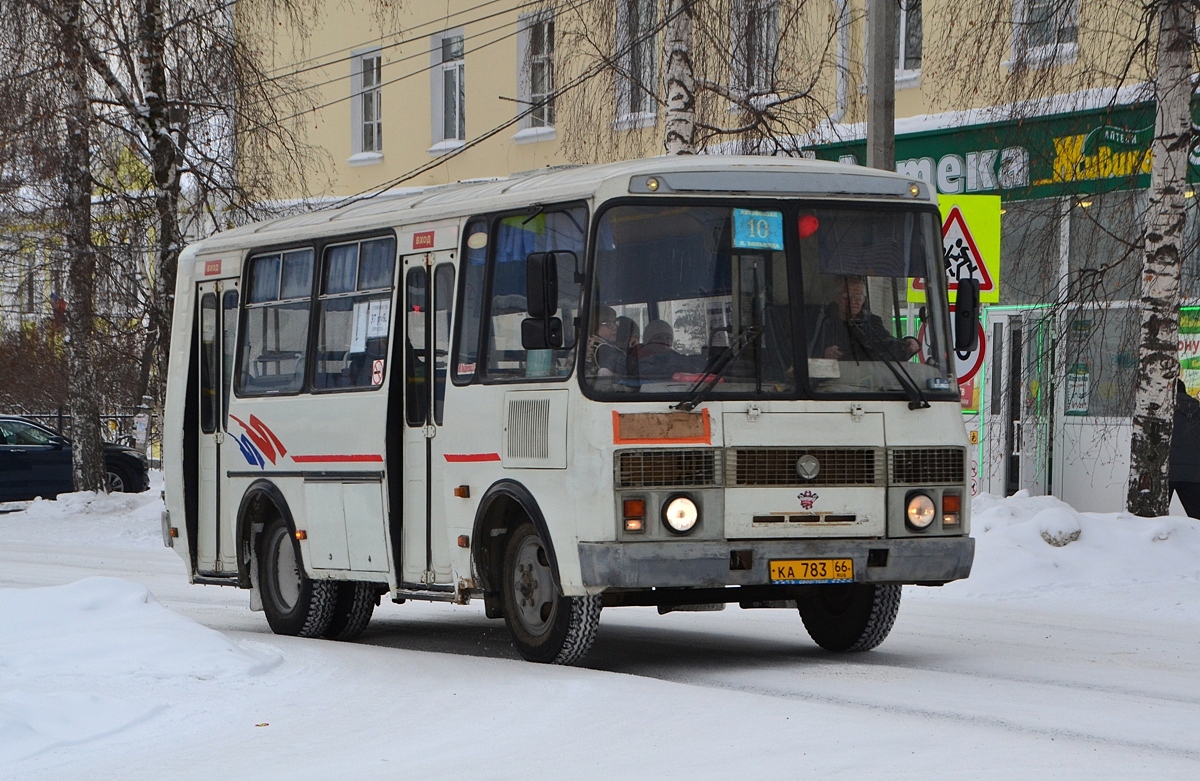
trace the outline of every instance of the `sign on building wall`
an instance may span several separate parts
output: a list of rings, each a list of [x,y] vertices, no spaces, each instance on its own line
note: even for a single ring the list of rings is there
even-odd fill
[[[999,303],[1001,202],[999,196],[971,196],[939,196],[939,206],[942,216],[943,266],[946,274],[952,303],[960,279],[975,279],[980,282],[981,302]],[[908,295],[909,302],[922,303],[926,301],[924,279],[910,279]]]
[[[1152,163],[1151,146],[1155,117],[1152,101],[1076,112],[1062,113],[898,135],[895,140],[896,171],[926,182],[945,195],[998,194],[1008,201],[1148,187]],[[865,140],[857,139],[807,147],[819,159],[856,164],[865,163]],[[1189,181],[1200,181],[1200,147],[1195,147],[1190,158]]]

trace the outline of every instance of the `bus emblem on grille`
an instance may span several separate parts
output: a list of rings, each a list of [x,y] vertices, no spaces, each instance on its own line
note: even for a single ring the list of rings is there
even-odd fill
[[[802,479],[811,480],[815,478],[820,472],[820,464],[817,458],[809,453],[800,457],[796,463],[796,472]]]
[[[816,500],[819,499],[819,495],[811,490],[807,490],[797,495],[804,510],[811,510],[815,504]]]

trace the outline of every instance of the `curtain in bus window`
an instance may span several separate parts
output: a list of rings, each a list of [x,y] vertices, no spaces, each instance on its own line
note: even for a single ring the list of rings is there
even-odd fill
[[[463,288],[457,328],[453,376],[455,384],[468,384],[474,379],[477,366],[480,324],[483,304],[486,264],[489,239],[486,220],[477,218],[470,221],[465,231],[465,245],[462,264]]]
[[[302,388],[308,335],[314,257],[311,248],[251,258],[249,284],[249,299],[246,304],[245,327],[240,340],[241,359],[237,386],[239,395],[259,395],[296,392]]]
[[[321,292],[318,304],[318,340],[313,381],[314,390],[372,388],[381,387],[385,375],[395,262],[395,239],[388,238],[327,247],[324,254]]]
[[[433,314],[435,355],[434,356],[435,380],[434,417],[436,425],[442,425],[447,368],[449,353],[449,334],[454,285],[454,268],[450,263],[438,265],[434,274],[434,310]]]
[[[428,409],[428,389],[426,383],[428,372],[426,329],[427,305],[426,307],[428,277],[425,268],[413,268],[408,271],[405,281],[405,352],[406,396],[405,400],[406,422],[413,427],[425,425]]]
[[[580,295],[579,273],[582,269],[586,212],[582,206],[570,209],[544,212],[530,217],[522,215],[501,219],[496,230],[488,334],[487,376],[494,379],[558,377],[570,375],[576,338],[574,328],[579,309]],[[525,352],[521,342],[521,324],[527,315],[526,284],[526,258],[532,252],[569,251],[560,258],[558,272],[559,307],[556,313],[563,323],[564,349]]]

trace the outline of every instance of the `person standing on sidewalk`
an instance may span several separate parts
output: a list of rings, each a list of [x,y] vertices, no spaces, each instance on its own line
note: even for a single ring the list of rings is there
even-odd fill
[[[1200,520],[1200,401],[1189,395],[1182,379],[1176,379],[1176,399],[1169,465],[1169,487],[1179,498],[1187,515]]]

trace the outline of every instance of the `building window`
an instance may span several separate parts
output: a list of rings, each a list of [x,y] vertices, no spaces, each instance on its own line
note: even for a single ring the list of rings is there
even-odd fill
[[[1018,0],[1014,4],[1015,28],[1014,54],[1018,64],[1030,66],[1057,64],[1070,60],[1077,54],[1079,0]]]
[[[382,56],[380,51],[375,50],[356,54],[352,59],[352,156],[348,162],[352,165],[362,165],[379,162],[382,151],[381,90],[381,74]]]
[[[461,32],[446,32],[433,37],[432,55],[434,60],[432,72],[433,112],[433,133],[434,147],[430,152],[438,152],[461,145],[465,138],[464,38]]]
[[[895,66],[899,77],[920,69],[922,57],[922,17],[921,0],[901,0],[896,6],[896,57]]]
[[[777,0],[745,0],[736,7],[734,23],[733,60],[735,71],[735,90],[747,95],[762,95],[774,92],[778,59],[779,29],[779,5]]]
[[[656,86],[656,37],[657,9],[655,0],[622,0],[618,5],[618,46],[616,59],[618,63],[617,100],[618,127],[642,127],[653,124],[657,111],[655,94]]]
[[[518,37],[518,104],[523,114],[519,123],[520,129],[514,137],[515,143],[527,143],[553,139],[555,135],[554,58],[555,40],[555,20],[549,12],[522,17]]]

